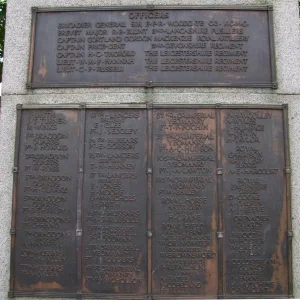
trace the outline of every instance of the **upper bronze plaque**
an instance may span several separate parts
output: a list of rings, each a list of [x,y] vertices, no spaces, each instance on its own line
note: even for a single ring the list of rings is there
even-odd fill
[[[244,87],[269,87],[276,88],[276,81],[272,24],[272,7],[267,6],[231,7],[164,7],[158,6],[134,7],[67,8],[53,9],[33,8],[33,23],[31,53],[28,82],[28,88],[58,87],[113,86],[219,86]]]

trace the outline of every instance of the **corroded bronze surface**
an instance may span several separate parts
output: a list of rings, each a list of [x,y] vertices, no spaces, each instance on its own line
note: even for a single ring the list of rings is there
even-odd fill
[[[256,295],[283,295],[288,293],[287,260],[287,209],[284,196],[285,192],[285,160],[283,148],[284,142],[284,133],[282,111],[276,110],[227,110],[221,112],[223,166],[224,170],[223,190],[225,235],[224,255],[225,267],[225,293],[228,297],[235,296],[239,297],[246,296],[256,297]]]
[[[86,117],[85,144],[85,159],[83,217],[84,228],[83,233],[83,292],[88,293],[111,294],[147,294],[147,237],[146,233],[147,217],[147,175],[145,171],[147,159],[147,125],[146,110],[124,109],[114,109],[102,110],[88,110]]]
[[[30,68],[28,82],[28,88],[46,87],[110,86],[251,86],[276,88],[276,79],[273,48],[272,7],[250,7],[179,7],[148,7],[107,7],[74,9],[70,8],[52,9],[34,9]]]
[[[20,150],[19,155],[17,204],[15,270],[15,291],[43,292],[76,292],[76,246],[75,239],[76,217],[76,198],[78,166],[78,110],[27,110],[22,112],[22,123],[20,135]]]
[[[154,230],[153,249],[153,293],[165,295],[217,295],[218,291],[217,268],[218,264],[217,249],[217,228],[216,181],[216,126],[214,109],[156,109],[153,113],[153,163],[154,167],[153,182],[153,226]]]
[[[292,296],[292,236],[290,202],[290,169],[287,132],[287,108],[279,106],[255,107],[164,105],[147,106],[130,104],[102,107],[77,105],[52,107],[36,106],[18,107],[16,150],[13,172],[14,176],[10,296],[76,297],[122,299],[194,299],[224,297],[229,298],[276,298]]]

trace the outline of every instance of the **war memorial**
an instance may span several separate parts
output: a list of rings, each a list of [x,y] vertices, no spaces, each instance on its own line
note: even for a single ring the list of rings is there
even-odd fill
[[[294,0],[186,0],[138,1],[122,0],[86,1],[68,0],[9,0],[8,7],[0,121],[1,152],[0,161],[0,241],[0,299],[48,299],[53,298],[141,300],[202,299],[300,298],[300,168],[300,42],[298,1]]]

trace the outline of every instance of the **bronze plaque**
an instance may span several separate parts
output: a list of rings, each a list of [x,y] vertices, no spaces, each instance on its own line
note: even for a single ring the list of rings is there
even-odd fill
[[[76,242],[75,237],[76,217],[77,181],[78,169],[78,110],[26,110],[22,112],[18,174],[18,189],[17,196],[18,206],[16,212],[16,239],[15,268],[15,291],[46,292],[57,292],[64,293],[76,291]]]
[[[10,296],[30,296],[140,300],[157,299],[248,298],[273,298],[292,297],[292,241],[289,150],[286,106],[162,105],[127,104],[94,106],[75,105],[67,106],[18,106],[16,148],[14,164],[13,210],[11,230],[12,235]]]
[[[234,296],[240,298],[244,296],[249,296],[254,298],[258,295],[275,296],[280,296],[288,294],[287,257],[287,209],[285,201],[285,158],[283,149],[284,141],[284,132],[282,112],[278,110],[234,110],[229,109],[221,111],[222,137],[222,159],[224,171],[223,199],[224,203],[224,219],[225,243],[224,248],[225,274],[225,294],[229,297]]]
[[[153,179],[153,275],[153,294],[170,295],[191,295],[212,296],[218,294],[218,276],[217,237],[216,172],[216,126],[214,109],[158,109],[153,111],[153,166],[154,170]]]
[[[146,110],[126,109],[96,109],[87,111],[86,119],[85,142],[85,159],[83,217],[84,226],[83,231],[83,289],[84,293],[115,294],[130,294],[143,295],[147,294],[147,177],[146,173],[147,151],[147,125]]]
[[[55,87],[102,86],[194,86],[269,87],[276,88],[272,19],[272,6],[257,6],[240,7],[220,6],[204,7],[197,6],[183,7],[151,6],[145,7],[134,6],[129,7],[68,8],[52,9],[34,8],[31,53],[28,83],[28,88]]]

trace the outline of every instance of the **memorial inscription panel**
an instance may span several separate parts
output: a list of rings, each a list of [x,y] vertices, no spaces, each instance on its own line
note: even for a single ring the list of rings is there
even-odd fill
[[[196,110],[186,109],[156,109],[153,114],[153,166],[154,170],[153,179],[153,273],[153,293],[171,295],[213,295],[218,293],[217,276],[217,221],[216,190],[215,186],[216,178],[216,126],[214,109],[200,109]]]
[[[84,227],[83,234],[84,239],[83,246],[84,255],[83,259],[84,271],[84,291],[88,293],[119,294],[147,294],[147,238],[146,234],[147,226],[147,176],[145,171],[147,159],[147,119],[145,110],[125,109],[114,109],[100,110],[88,110],[86,118],[85,162],[83,216]]]
[[[19,170],[18,190],[17,197],[18,201],[16,235],[15,290],[20,291],[43,291],[76,292],[76,243],[75,238],[77,185],[78,163],[78,110],[25,110],[22,114],[22,123],[20,135]]]
[[[292,232],[290,214],[290,171],[287,132],[287,109],[281,106],[263,107],[181,106],[155,105],[146,109],[145,105],[119,105],[115,108],[73,105],[58,108],[30,106],[19,107],[14,175],[10,296],[88,297],[97,298],[148,299],[149,295],[156,299],[199,299],[204,297],[247,298],[279,298],[292,296],[291,253]]]
[[[223,110],[221,123],[223,127],[222,144],[224,175],[223,195],[224,199],[224,220],[226,237],[225,244],[224,259],[226,263],[226,292],[227,296],[238,295],[246,295],[256,298],[256,295],[281,295],[287,293],[287,224],[286,220],[287,216],[286,205],[284,198],[285,187],[284,182],[285,176],[284,172],[285,158],[282,149],[284,138],[282,112],[277,110]]]
[[[271,7],[203,7],[140,7],[111,7],[79,9],[65,8],[56,10],[52,9],[35,8],[34,10],[30,72],[28,80],[28,87],[101,86],[228,86],[243,86],[276,87],[276,83],[273,52],[272,15]]]

